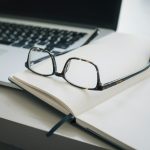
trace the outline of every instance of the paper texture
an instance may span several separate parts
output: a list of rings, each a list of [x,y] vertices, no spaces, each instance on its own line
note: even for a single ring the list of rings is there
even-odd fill
[[[110,99],[104,103],[99,105],[92,109],[87,112],[83,113],[82,115],[78,116],[77,122],[84,125],[86,127],[96,131],[96,133],[101,133],[101,135],[107,135],[110,141],[116,142],[115,139],[124,143],[135,149],[142,150],[149,150],[150,148],[150,141],[149,143],[150,135],[150,115],[149,117],[150,111],[149,107],[150,105],[150,91],[149,93],[150,85],[150,79],[148,78],[123,92]],[[109,138],[112,137],[114,138]]]
[[[76,57],[83,58],[89,60],[93,62],[98,66],[101,80],[103,83],[120,78],[135,72],[139,70],[148,64],[150,53],[150,46],[149,42],[140,40],[135,37],[128,35],[118,33],[114,33],[101,39],[98,43],[85,46],[76,50],[65,55],[60,56],[56,58],[56,62],[58,67],[58,72],[61,72],[65,63],[68,58],[72,57]],[[18,80],[22,80],[31,86],[35,87],[48,95],[52,96],[59,104],[60,99],[60,104],[69,108],[76,117],[81,114],[103,102],[111,97],[116,94],[126,89],[130,86],[133,85],[143,79],[146,76],[137,77],[133,80],[130,80],[126,82],[112,88],[102,91],[95,91],[83,90],[69,85],[66,81],[61,78],[55,76],[51,77],[44,77],[34,74],[27,70],[26,72],[16,74],[13,78]],[[86,78],[86,73],[85,76]]]

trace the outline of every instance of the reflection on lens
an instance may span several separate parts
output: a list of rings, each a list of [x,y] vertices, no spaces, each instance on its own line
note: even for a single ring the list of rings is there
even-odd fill
[[[53,72],[53,65],[51,57],[48,52],[42,51],[38,51],[40,50],[36,51],[35,49],[33,50],[31,50],[29,56],[29,63],[28,61],[29,65],[28,63],[30,69],[35,72],[39,74],[46,75],[51,75]]]
[[[66,73],[65,71],[65,77],[68,82],[70,82],[70,83],[83,88],[95,88],[97,83],[97,73],[96,69],[94,65],[88,62],[76,59],[72,59],[68,62],[69,64],[69,65],[67,64],[65,69]]]

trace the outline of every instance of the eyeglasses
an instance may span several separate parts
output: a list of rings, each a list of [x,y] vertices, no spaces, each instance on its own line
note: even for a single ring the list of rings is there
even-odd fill
[[[65,64],[61,73],[57,72],[57,68],[56,61],[54,55],[49,52],[49,51],[34,47],[30,49],[28,56],[27,61],[25,64],[26,68],[35,73],[42,76],[49,76],[56,75],[56,76],[64,78],[67,82],[74,86],[83,89],[94,90],[98,90],[100,91],[109,88],[118,84],[126,80],[130,79],[130,78],[139,74],[143,72],[149,68],[150,66],[150,59],[147,66],[140,70],[132,74],[122,78],[103,84],[101,83],[100,78],[98,67],[93,63],[87,60],[74,57],[68,59]]]

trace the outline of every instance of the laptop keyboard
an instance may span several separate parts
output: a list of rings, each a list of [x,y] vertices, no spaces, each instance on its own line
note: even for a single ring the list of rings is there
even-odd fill
[[[12,23],[0,22],[0,44],[10,45],[16,47],[21,47],[26,49],[30,49],[31,47],[36,46],[42,47],[50,51],[54,48],[57,48],[66,49],[77,41],[82,38],[87,34],[85,33],[77,32],[64,30],[41,27],[26,25],[16,24]]]

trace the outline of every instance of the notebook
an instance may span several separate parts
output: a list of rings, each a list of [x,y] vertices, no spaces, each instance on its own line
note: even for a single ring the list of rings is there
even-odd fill
[[[130,119],[129,111],[131,114],[132,124],[135,118],[136,123],[138,119],[142,120],[141,127],[144,126],[146,120],[133,112],[134,115],[132,117],[132,108],[138,112],[138,108],[135,102],[135,109],[132,102],[137,100],[141,101],[142,99],[135,94],[141,94],[134,91],[133,96],[134,100],[131,101],[132,107],[130,107],[130,102],[127,96],[119,96],[124,92],[129,91],[129,94],[132,94],[131,88],[137,85],[140,81],[145,80],[150,76],[150,70],[149,68],[137,75],[125,81],[110,88],[101,91],[95,90],[80,89],[69,84],[66,81],[59,77],[55,76],[46,77],[38,75],[28,70],[14,74],[8,78],[12,81],[12,82],[39,98],[43,101],[47,103],[66,115],[71,114],[75,119],[76,124],[80,125],[87,130],[105,139],[121,148],[128,149],[135,149],[139,147],[139,142],[135,135],[138,130],[142,133],[140,126],[134,125],[137,127],[133,130],[133,125],[127,124]],[[67,59],[71,57],[78,57],[92,62],[98,66],[101,82],[103,84],[127,76],[136,72],[142,69],[149,64],[150,48],[149,40],[143,40],[131,35],[119,33],[116,32],[104,37],[95,43],[88,45],[82,47],[76,50],[56,58],[58,72],[62,72],[61,71]],[[87,74],[84,74],[86,68],[82,68],[85,79]],[[42,70],[43,63],[39,65]],[[80,64],[76,69],[81,68]],[[96,55],[92,56],[93,51]],[[138,105],[140,112],[140,105]],[[117,96],[120,98],[115,99]],[[122,107],[124,109],[121,111]],[[140,145],[141,147],[144,145]]]
[[[77,48],[84,44],[85,44],[92,40],[97,34],[98,29],[100,29],[100,33],[99,38],[111,32],[117,28],[117,24],[121,2],[121,0],[116,0],[112,2],[104,0],[100,1],[95,0],[93,1],[69,1],[63,0],[59,1],[53,0],[47,0],[41,1],[31,0],[21,1],[17,0],[13,1],[3,0],[0,5],[0,64],[2,64],[0,70],[0,84],[13,87],[17,87],[8,81],[8,76],[12,73],[24,69],[24,63],[26,59],[29,49],[34,46],[44,48],[50,51],[56,55],[59,55],[69,51]]]

